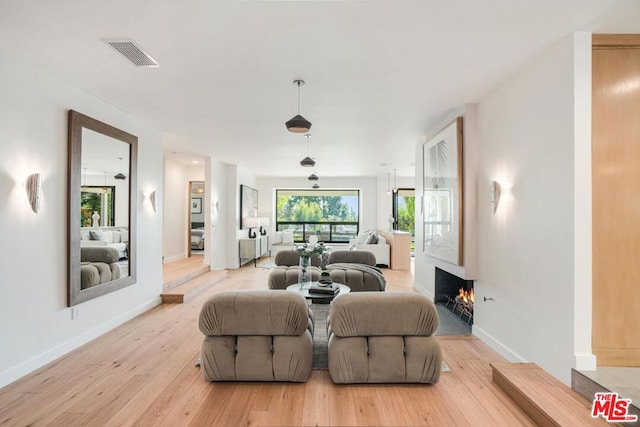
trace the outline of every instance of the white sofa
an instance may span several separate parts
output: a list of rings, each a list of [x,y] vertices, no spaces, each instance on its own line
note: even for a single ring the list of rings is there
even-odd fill
[[[378,234],[376,230],[363,230],[365,231],[360,231],[356,238],[350,240],[350,250],[365,250],[374,253],[376,260],[376,265],[382,265],[388,267],[390,266],[390,246],[383,237]]]
[[[81,230],[81,247],[96,247],[105,246],[112,247],[118,250],[120,259],[127,258],[127,253],[129,236],[128,229],[123,227],[103,227],[99,228],[87,227],[83,227]]]
[[[273,236],[270,240],[270,255],[275,256],[279,251],[286,250],[292,250],[296,248],[296,244],[293,239],[293,231],[288,230],[286,231],[276,231]]]

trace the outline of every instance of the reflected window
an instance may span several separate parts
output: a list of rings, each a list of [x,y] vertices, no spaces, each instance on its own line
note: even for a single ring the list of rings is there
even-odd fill
[[[115,204],[115,196],[116,186],[83,186],[81,193],[81,227],[109,227],[114,226]]]

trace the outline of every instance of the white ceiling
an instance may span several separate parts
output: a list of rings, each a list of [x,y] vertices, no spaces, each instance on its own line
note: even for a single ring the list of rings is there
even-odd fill
[[[523,0],[316,1],[112,0],[1,0],[0,5],[0,45],[27,57],[42,67],[131,114],[149,122],[165,133],[165,152],[209,156],[243,166],[260,176],[306,176],[311,172],[297,164],[307,153],[304,135],[288,133],[283,123],[296,114],[297,90],[292,82],[299,77],[307,82],[301,89],[301,114],[311,122],[310,155],[318,160],[315,170],[319,176],[376,176],[398,169],[398,176],[412,175],[415,145],[424,140],[426,132],[462,105],[480,99],[546,47],[577,30],[589,28],[589,23],[615,6],[629,0]],[[159,62],[160,68],[136,68],[102,41],[116,38],[132,39]]]

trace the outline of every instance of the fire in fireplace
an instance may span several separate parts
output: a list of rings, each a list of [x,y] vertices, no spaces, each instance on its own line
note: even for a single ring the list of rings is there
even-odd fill
[[[441,305],[449,310],[469,325],[473,325],[473,312],[474,300],[473,281],[460,278],[436,267],[435,280],[435,303]]]
[[[450,309],[454,314],[458,314],[462,320],[466,320],[467,324],[471,325],[473,321],[473,309],[475,300],[473,287],[469,290],[460,288],[458,294],[452,300],[450,297],[445,305],[445,307]]]

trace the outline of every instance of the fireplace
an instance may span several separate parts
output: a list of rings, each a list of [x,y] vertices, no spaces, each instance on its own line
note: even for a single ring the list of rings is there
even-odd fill
[[[435,272],[435,283],[434,302],[446,308],[462,320],[469,325],[473,325],[473,305],[474,301],[473,280],[465,280],[436,267]]]

